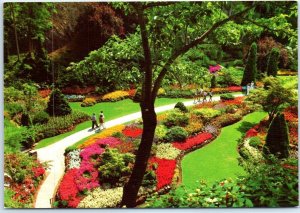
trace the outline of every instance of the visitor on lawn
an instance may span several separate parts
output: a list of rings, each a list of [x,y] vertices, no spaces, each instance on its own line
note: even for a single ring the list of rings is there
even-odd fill
[[[92,116],[91,115],[92,125],[92,131],[96,125],[97,129],[99,127],[96,120],[96,116],[94,112]]]
[[[212,88],[208,94],[209,96],[209,102],[213,101],[212,100],[213,94]]]
[[[99,120],[100,126],[100,130],[102,126],[102,129],[105,129],[104,122],[104,114],[102,110],[100,113]]]

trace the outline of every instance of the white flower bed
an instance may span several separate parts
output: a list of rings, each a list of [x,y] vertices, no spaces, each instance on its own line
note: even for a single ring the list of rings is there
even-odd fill
[[[86,197],[80,202],[77,208],[105,208],[116,207],[121,201],[123,192],[123,188],[121,187],[117,187],[119,188],[116,188],[104,190],[100,188],[97,188]]]
[[[172,144],[168,143],[162,143],[157,146],[156,157],[161,158],[162,160],[162,158],[170,160],[175,159],[176,159],[178,155],[179,155],[181,151],[178,149],[172,146]]]
[[[67,155],[70,159],[69,164],[67,167],[68,171],[70,169],[76,168],[79,168],[80,166],[81,161],[80,154],[80,150],[78,149],[76,150],[74,150],[68,153]]]
[[[250,147],[249,141],[250,143],[250,138],[247,138],[244,143],[244,146],[255,160],[259,160],[263,158],[262,154],[255,148],[251,146]]]

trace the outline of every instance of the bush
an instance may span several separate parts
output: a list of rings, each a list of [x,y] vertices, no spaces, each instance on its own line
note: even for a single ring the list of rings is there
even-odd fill
[[[288,127],[287,125],[283,114],[277,114],[275,118],[272,121],[270,125],[266,139],[266,143],[263,150],[264,154],[273,154],[279,157],[280,158],[287,158],[289,155],[289,142]]]
[[[172,160],[177,158],[180,153],[180,150],[174,147],[173,146],[172,144],[168,143],[163,143],[158,145],[157,146],[156,157],[161,159],[165,159]]]
[[[221,111],[209,108],[200,108],[202,109],[197,109],[193,111],[193,115],[194,114],[198,116],[205,122],[207,122],[213,118],[218,116],[221,115]]]
[[[58,89],[54,89],[51,94],[50,97],[46,111],[50,116],[62,116],[66,115],[71,114],[72,111],[69,105],[61,91]]]
[[[24,113],[23,113],[21,117],[21,125],[26,126],[30,126],[32,122],[31,123],[31,119],[29,115],[30,114]]]
[[[188,115],[185,114],[176,109],[168,113],[166,119],[161,122],[167,127],[178,126],[184,126],[188,125],[189,120]]]
[[[155,135],[158,140],[161,141],[163,140],[167,132],[167,128],[163,125],[158,125],[155,130]]]
[[[101,161],[99,167],[98,166],[100,180],[103,184],[103,182],[107,182],[113,184],[117,183],[120,179],[122,177],[126,175],[129,175],[131,171],[129,167],[128,166],[129,163],[133,163],[134,159],[133,155],[128,153],[124,154],[119,153],[117,149],[112,149],[106,148],[104,153],[101,156]]]
[[[235,97],[231,94],[222,94],[220,97],[221,101],[232,100],[234,100]]]
[[[188,110],[185,105],[181,102],[179,102],[175,105],[174,109],[176,109],[176,108],[180,110],[180,111],[185,113],[189,111]]]
[[[16,102],[11,102],[9,103],[5,103],[5,106],[4,107],[7,112],[8,110],[9,115],[11,116],[9,117],[13,117],[19,113],[23,112],[23,108],[21,104]]]
[[[259,137],[255,136],[256,137],[251,137],[249,141],[249,145],[253,147],[257,148],[261,145],[261,141]]]
[[[129,95],[128,91],[124,91],[118,90],[120,91],[115,91],[104,95],[101,100],[103,101],[114,102],[124,99],[129,97]]]
[[[32,121],[34,125],[39,124],[44,124],[48,122],[49,118],[48,112],[47,114],[45,111],[41,111],[34,116]]]
[[[216,77],[214,74],[211,79],[211,88],[215,88],[217,84]]]
[[[267,64],[267,75],[269,76],[271,75],[275,77],[277,76],[278,66],[278,61],[280,54],[279,49],[275,48],[273,48],[270,53]]]
[[[175,142],[173,141],[180,142],[185,141],[188,136],[188,134],[186,130],[181,127],[177,126],[170,128],[165,137],[166,142]]]
[[[247,60],[247,63],[245,68],[243,77],[241,85],[244,86],[245,86],[253,81],[255,81],[257,72],[257,45],[256,43],[252,43],[251,48],[250,48]]]
[[[87,107],[95,105],[97,102],[94,98],[85,98],[81,104],[81,107]]]

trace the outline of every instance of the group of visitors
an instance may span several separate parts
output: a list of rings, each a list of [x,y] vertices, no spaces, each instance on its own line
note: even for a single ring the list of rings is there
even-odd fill
[[[92,125],[92,130],[94,130],[95,125],[97,129],[98,127],[101,131],[101,127],[103,129],[105,129],[104,122],[104,115],[103,111],[101,111],[99,116],[99,120],[100,128],[98,125],[96,115],[94,112],[92,116],[91,115]]]
[[[202,99],[202,103],[209,101],[210,102],[212,101],[213,93],[212,89],[208,90],[210,91],[203,90],[201,87],[200,89],[196,89],[194,100],[194,103],[201,103],[201,99]],[[207,99],[208,97],[208,101]]]
[[[246,95],[249,95],[250,90],[254,89],[254,83],[252,80],[252,82],[247,84],[246,89]]]

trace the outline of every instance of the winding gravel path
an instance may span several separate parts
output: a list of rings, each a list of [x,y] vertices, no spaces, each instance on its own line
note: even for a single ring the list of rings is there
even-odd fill
[[[73,134],[55,143],[46,147],[42,148],[36,150],[38,159],[42,162],[46,162],[46,161],[50,163],[50,167],[47,171],[47,176],[40,188],[38,192],[35,204],[35,208],[51,208],[51,201],[54,196],[58,186],[60,179],[63,177],[65,169],[64,154],[66,148],[74,144],[84,138],[95,134],[95,130],[91,130],[91,128],[88,128]],[[108,128],[140,118],[141,118],[141,112],[137,112],[106,122],[106,128]],[[175,104],[168,105],[155,108],[156,113],[157,113],[172,109],[174,108]],[[184,102],[184,106],[190,106],[194,104],[193,101]],[[219,96],[213,97],[213,101],[219,100]],[[240,96],[239,94],[234,96]]]

